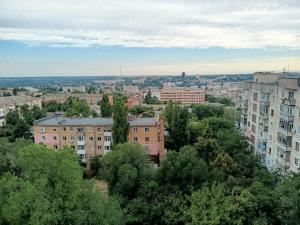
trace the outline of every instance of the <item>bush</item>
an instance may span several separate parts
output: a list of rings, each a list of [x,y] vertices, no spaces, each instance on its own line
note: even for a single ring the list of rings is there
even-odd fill
[[[13,135],[12,135],[8,137],[8,141],[11,142],[15,142],[16,140],[15,136]]]

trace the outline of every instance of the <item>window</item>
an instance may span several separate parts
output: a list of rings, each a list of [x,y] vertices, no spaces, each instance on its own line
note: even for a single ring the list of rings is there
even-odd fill
[[[70,131],[73,132],[74,128],[72,127],[70,127]]]
[[[66,136],[63,136],[63,140],[66,141],[67,137],[66,139]]]
[[[108,128],[106,128],[105,127],[104,132],[110,132],[112,131]]]
[[[83,132],[83,128],[77,128],[77,132]]]
[[[42,133],[44,133],[45,132],[45,128],[41,128],[40,131]]]
[[[254,134],[256,132],[256,128],[255,125],[253,125],[251,126],[251,130]]]
[[[135,132],[137,132],[138,128],[137,130],[137,127],[134,127],[133,130]]]
[[[102,146],[97,146],[97,149],[100,150],[102,149]]]
[[[58,149],[58,146],[57,145],[53,145],[54,150],[55,149]]]
[[[75,146],[73,145],[70,146],[72,147],[70,148],[75,149]]]
[[[56,136],[53,136],[53,139],[54,141],[58,139],[57,138]]]
[[[257,101],[258,95],[255,91],[253,94],[253,98],[256,102]]]
[[[75,140],[73,135],[72,137],[71,135],[70,140],[73,141]]]
[[[288,100],[293,100],[294,98],[294,92],[289,92],[288,95]]]
[[[145,132],[149,132],[150,128],[149,130],[149,127],[145,127]]]
[[[134,137],[134,141],[137,142],[138,142],[138,137]]]
[[[109,151],[110,150],[110,146],[104,146],[104,150]]]
[[[272,151],[270,147],[269,146],[269,150],[268,152],[270,155]]]
[[[271,115],[273,118],[274,114],[274,109],[272,109],[271,111]]]
[[[111,137],[109,136],[105,136],[104,139],[104,141],[111,141]]]
[[[299,159],[297,158],[295,158],[295,165],[298,166],[299,164]]]
[[[65,132],[66,131],[66,127],[63,127],[63,131]]]
[[[295,142],[295,150],[298,151],[299,151],[299,146],[300,148],[299,143],[300,142]]]
[[[90,141],[93,141],[94,139],[91,135],[89,138]]]
[[[97,132],[101,132],[101,128],[98,127],[97,130]]]
[[[42,141],[45,141],[46,139],[44,135],[41,137]]]
[[[256,115],[254,114],[252,114],[252,122],[255,123],[256,123]]]
[[[84,137],[82,136],[78,136],[78,141],[84,141]]]
[[[257,104],[255,103],[253,103],[253,107],[252,105],[253,111],[257,112]]]
[[[56,132],[58,130],[55,128],[53,128],[53,132]]]
[[[149,142],[150,140],[150,138],[149,137],[145,137],[145,142]]]

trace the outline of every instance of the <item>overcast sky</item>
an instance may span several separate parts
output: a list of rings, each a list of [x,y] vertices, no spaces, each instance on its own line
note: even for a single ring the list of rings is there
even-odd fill
[[[258,70],[271,71],[280,71],[289,64],[291,71],[300,71],[300,0],[218,0],[98,0],[61,0],[57,1],[49,0],[0,0],[0,75],[118,75],[120,64],[124,75],[155,74],[178,74],[184,71],[191,74],[238,73],[254,72]]]

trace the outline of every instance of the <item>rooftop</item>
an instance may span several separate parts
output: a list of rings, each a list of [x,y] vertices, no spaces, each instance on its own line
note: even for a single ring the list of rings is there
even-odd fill
[[[35,122],[34,124],[40,126],[61,126],[59,125],[74,126],[112,126],[113,122],[113,118],[103,118],[99,117],[95,118],[76,118],[56,117],[47,117],[36,121]],[[156,118],[138,118],[131,121],[130,122],[130,126],[155,126],[156,124]]]

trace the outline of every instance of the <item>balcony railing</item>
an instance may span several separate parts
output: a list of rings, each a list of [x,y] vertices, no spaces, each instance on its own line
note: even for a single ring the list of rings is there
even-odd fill
[[[295,106],[296,102],[296,99],[292,98],[290,99],[283,99],[282,102],[283,104],[291,106]]]

